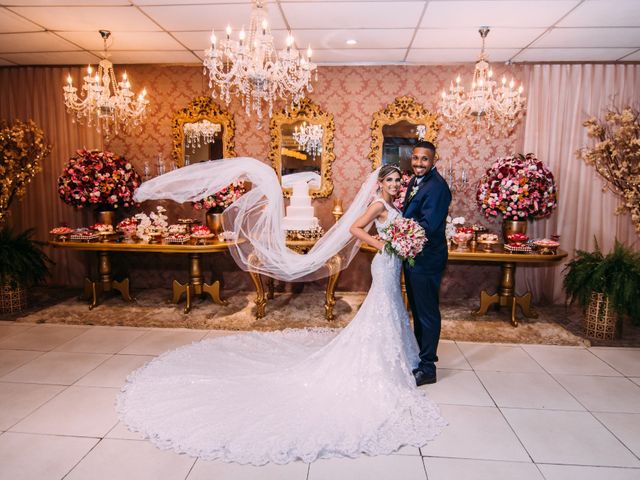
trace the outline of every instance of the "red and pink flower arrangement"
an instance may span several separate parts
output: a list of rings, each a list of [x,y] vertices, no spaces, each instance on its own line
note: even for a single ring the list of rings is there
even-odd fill
[[[381,233],[380,238],[386,243],[384,248],[387,253],[396,255],[402,260],[406,260],[412,267],[415,263],[415,258],[422,250],[427,240],[425,230],[415,220],[407,218],[400,217],[391,222]]]
[[[141,183],[141,178],[130,163],[123,157],[108,151],[86,150],[78,150],[74,156],[70,158],[62,174],[58,179],[58,193],[65,203],[80,208],[87,206],[94,206],[104,209],[128,208],[134,205],[133,196],[135,191]]]
[[[522,220],[549,216],[557,206],[557,192],[553,174],[534,154],[530,153],[525,156],[520,155],[500,158],[489,168],[480,180],[476,196],[477,202],[486,217],[502,214],[505,220]]]
[[[244,182],[238,182],[236,181],[216,193],[198,201],[193,203],[193,207],[197,210],[205,209],[211,213],[221,213],[229,206],[243,195],[246,191]]]

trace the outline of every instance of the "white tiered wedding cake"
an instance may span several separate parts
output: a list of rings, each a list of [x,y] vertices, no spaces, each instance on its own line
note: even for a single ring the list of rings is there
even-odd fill
[[[306,181],[297,182],[292,185],[292,195],[290,198],[290,204],[286,209],[286,215],[283,219],[282,226],[284,230],[296,231],[313,230],[319,228],[319,223],[317,217],[315,217],[314,208],[311,204],[311,198],[309,195],[309,187]]]

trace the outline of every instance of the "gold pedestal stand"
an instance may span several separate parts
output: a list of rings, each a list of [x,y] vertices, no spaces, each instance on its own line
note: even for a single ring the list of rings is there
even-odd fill
[[[518,322],[516,316],[516,307],[520,306],[523,315],[529,318],[537,318],[538,314],[533,309],[531,303],[532,296],[529,291],[524,295],[520,296],[516,296],[514,291],[515,281],[515,270],[516,264],[511,262],[505,262],[501,264],[501,280],[497,294],[490,294],[483,290],[480,294],[480,306],[477,311],[471,312],[475,315],[482,315],[486,314],[490,306],[494,305],[503,306],[507,306],[511,308],[511,317],[510,321],[513,326],[518,326]]]
[[[90,301],[89,309],[91,310],[98,305],[100,297],[107,292],[116,291],[120,293],[125,300],[130,301],[134,300],[131,296],[129,290],[129,278],[126,278],[121,281],[113,280],[112,275],[111,260],[108,252],[101,250],[98,254],[99,262],[98,266],[99,276],[99,280],[95,282],[88,278],[84,279],[83,296]]]
[[[214,303],[225,306],[229,302],[221,298],[220,293],[220,282],[216,280],[211,285],[204,282],[204,278],[201,269],[201,253],[189,253],[189,282],[182,284],[174,279],[172,285],[172,296],[169,303],[177,304],[183,295],[187,296],[184,309],[184,313],[189,313],[192,305],[191,301],[193,295],[199,295],[203,297],[209,296]]]

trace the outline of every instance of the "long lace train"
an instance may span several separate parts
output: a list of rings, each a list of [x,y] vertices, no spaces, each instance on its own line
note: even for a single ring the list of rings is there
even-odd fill
[[[400,260],[386,254],[377,254],[372,264],[373,283],[364,303],[350,324],[342,330],[317,329],[233,335],[199,342],[164,354],[131,375],[118,398],[118,411],[123,422],[132,430],[141,432],[159,447],[203,458],[258,465],[270,462],[281,464],[297,460],[308,462],[327,457],[388,454],[405,445],[421,446],[435,437],[446,423],[440,416],[437,406],[428,399],[424,390],[417,389],[410,369],[418,364],[417,347],[402,300],[399,283]]]

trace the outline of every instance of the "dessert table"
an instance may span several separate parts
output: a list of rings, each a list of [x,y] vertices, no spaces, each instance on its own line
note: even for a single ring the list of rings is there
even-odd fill
[[[186,254],[189,258],[189,282],[182,284],[174,279],[172,283],[172,295],[170,302],[177,304],[183,295],[187,296],[184,310],[187,314],[191,308],[193,295],[209,296],[215,304],[227,305],[227,301],[220,297],[220,281],[215,281],[210,285],[204,282],[201,266],[202,254],[226,252],[232,242],[216,241],[207,240],[204,244],[196,244],[143,243],[139,242],[130,243],[109,241],[105,242],[59,241],[48,242],[54,247],[89,252],[97,252],[98,258],[98,280],[85,278],[84,285],[84,296],[90,300],[89,310],[97,306],[103,293],[114,291],[119,292],[126,301],[133,301],[129,291],[129,277],[119,281],[112,278],[111,253],[122,252],[177,254]]]
[[[493,304],[498,307],[509,307],[511,314],[511,323],[514,327],[518,325],[516,310],[519,305],[523,315],[528,318],[537,318],[537,314],[533,308],[531,302],[532,297],[531,292],[527,292],[523,295],[515,295],[515,272],[517,264],[532,266],[546,266],[558,262],[568,256],[565,251],[559,250],[551,254],[529,253],[512,253],[505,251],[501,245],[497,245],[494,250],[490,252],[479,250],[448,250],[448,261],[457,263],[500,264],[501,270],[500,281],[496,292],[491,294],[484,290],[480,292],[480,307],[471,313],[475,315],[484,315]],[[363,244],[361,250],[370,253],[377,253],[376,249],[367,245]]]

